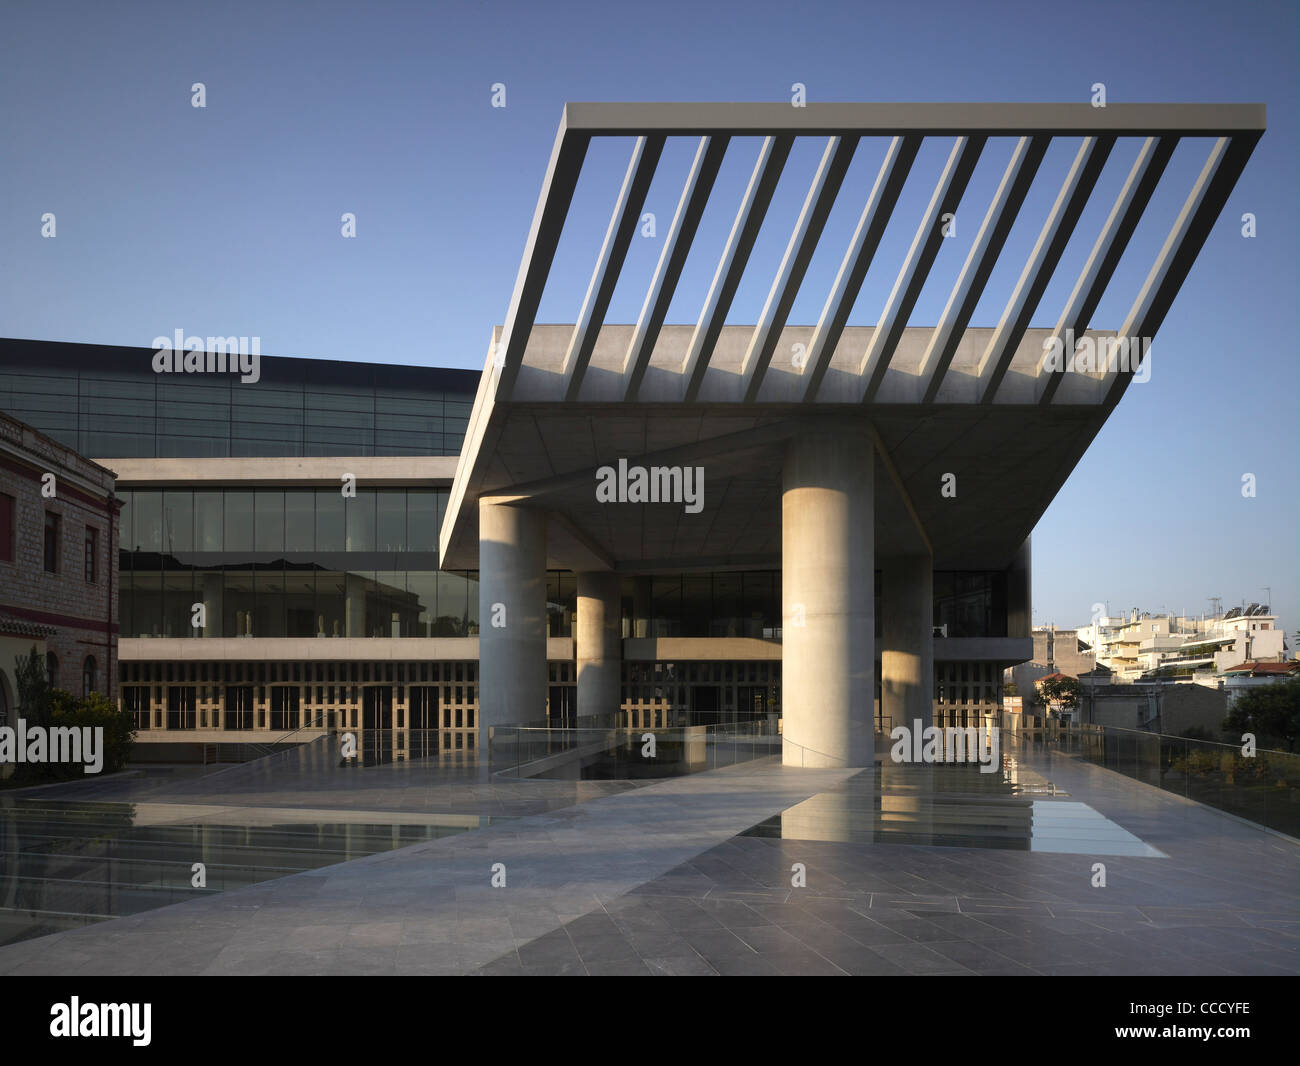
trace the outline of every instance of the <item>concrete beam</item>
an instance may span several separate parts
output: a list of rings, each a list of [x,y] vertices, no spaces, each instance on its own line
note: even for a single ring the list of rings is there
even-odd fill
[[[1002,136],[1027,134],[1145,136],[1162,130],[1187,136],[1217,136],[1265,130],[1264,104],[1142,103],[1111,103],[1099,109],[1088,103],[1023,103],[1019,102],[913,103],[810,102],[799,108],[784,102],[746,103],[722,102],[570,102],[565,106],[566,127],[593,136],[615,136],[653,132],[668,135],[846,135]]]
[[[956,283],[919,365],[918,372],[924,383],[923,403],[933,402],[990,276],[1040,165],[1050,141],[1048,137],[1021,137],[1017,144]]]
[[[701,218],[717,176],[729,142],[725,135],[701,139],[664,245],[656,271],[639,316],[636,329],[624,360],[627,400],[634,401],[647,368]]]
[[[1025,331],[1094,188],[1114,144],[1114,137],[1086,137],[1080,147],[994,333],[980,361],[978,372],[981,382],[981,403],[991,403],[1015,355]]]
[[[862,398],[868,404],[875,399],[897,345],[934,262],[943,239],[942,216],[955,214],[987,139],[979,136],[957,138],[919,226],[861,365],[861,372],[866,378]]]
[[[783,169],[793,145],[793,137],[767,137],[764,141],[718,266],[680,372],[687,380],[685,398],[688,403],[696,399],[716,343]]]
[[[617,198],[606,234],[563,365],[566,381],[565,398],[570,401],[577,397],[598,335],[621,272],[628,247],[637,227],[646,196],[664,147],[665,137],[637,137],[622,187]]]
[[[1177,144],[1177,137],[1148,137],[1142,146],[1135,161],[1058,320],[1053,336],[1063,341],[1069,329],[1077,339],[1082,337],[1119,262],[1165,170]],[[1050,404],[1066,371],[1051,372],[1046,368],[1050,351],[1045,351],[1038,364],[1037,375],[1040,380],[1040,403]]]
[[[828,142],[807,194],[743,361],[741,370],[744,402],[751,403],[755,401],[778,340],[857,146],[857,138],[831,137]]]
[[[884,232],[921,145],[920,137],[893,137],[838,272],[808,348],[803,402],[809,403],[814,401]]]

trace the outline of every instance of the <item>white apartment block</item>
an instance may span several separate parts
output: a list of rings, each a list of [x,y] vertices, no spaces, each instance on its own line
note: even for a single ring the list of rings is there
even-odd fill
[[[1284,662],[1287,656],[1285,632],[1267,606],[1254,603],[1209,617],[1192,618],[1170,614],[1153,615],[1135,608],[1126,616],[1103,616],[1076,631],[1079,640],[1096,651],[1097,662],[1111,670],[1119,682],[1134,681],[1159,674],[1167,676],[1220,674],[1247,661]]]

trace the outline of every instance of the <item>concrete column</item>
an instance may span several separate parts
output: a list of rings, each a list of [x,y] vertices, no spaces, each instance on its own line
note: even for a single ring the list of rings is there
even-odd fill
[[[886,727],[905,725],[910,729],[918,718],[924,728],[932,725],[934,682],[932,625],[933,613],[933,558],[927,554],[882,559],[882,648],[881,653],[882,715],[886,720]]]
[[[545,512],[485,498],[479,500],[479,741],[479,749],[487,748],[489,727],[545,719],[547,687]]]
[[[851,427],[837,430],[814,429],[791,438],[785,455],[782,527],[783,608],[782,695],[786,764],[810,766],[873,766],[874,743],[874,579],[873,446],[868,435]]]
[[[616,572],[578,572],[577,579],[577,611],[575,627],[577,671],[577,712],[579,716],[615,714],[619,709],[621,700],[621,665],[622,653],[620,620],[621,582]]]

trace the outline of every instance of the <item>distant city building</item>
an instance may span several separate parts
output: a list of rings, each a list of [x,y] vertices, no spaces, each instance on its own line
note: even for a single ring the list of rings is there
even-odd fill
[[[0,413],[0,721],[12,721],[18,708],[15,660],[35,648],[44,661],[50,683],[79,697],[96,690],[115,700],[117,695],[117,568],[119,504],[114,493],[114,473],[26,424]]]
[[[1104,616],[1074,632],[1079,642],[1095,655],[1095,660],[1113,672],[1115,681],[1126,682],[1155,677],[1210,678],[1248,661],[1283,662],[1286,657],[1285,634],[1267,605],[1253,603],[1209,617],[1194,618],[1169,614],[1155,615],[1134,608],[1127,616]]]
[[[1224,672],[1223,684],[1227,697],[1227,704],[1230,709],[1241,695],[1250,689],[1270,685],[1300,674],[1300,662],[1267,662],[1251,661],[1243,663]]]

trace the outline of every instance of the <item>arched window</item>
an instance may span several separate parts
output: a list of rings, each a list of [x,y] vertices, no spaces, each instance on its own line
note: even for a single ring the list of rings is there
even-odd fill
[[[53,652],[47,652],[46,659],[47,681],[50,688],[56,688],[58,684],[58,677],[59,665],[58,660]]]
[[[97,664],[94,655],[87,655],[84,661],[83,668],[83,699],[89,696],[97,687]]]

